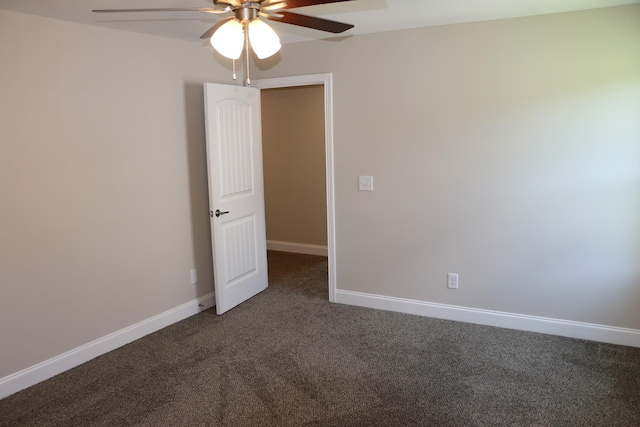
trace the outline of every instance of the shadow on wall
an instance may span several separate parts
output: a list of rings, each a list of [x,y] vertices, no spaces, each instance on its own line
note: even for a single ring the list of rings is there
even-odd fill
[[[188,160],[191,220],[193,248],[193,256],[198,274],[197,294],[194,298],[213,292],[213,269],[210,231],[208,186],[206,152],[205,122],[204,113],[204,93],[202,84],[186,82],[184,87],[185,101],[185,117]]]

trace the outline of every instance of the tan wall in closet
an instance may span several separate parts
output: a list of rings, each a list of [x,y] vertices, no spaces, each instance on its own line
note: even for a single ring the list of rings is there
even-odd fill
[[[307,86],[262,90],[262,113],[266,219],[268,240],[292,243],[300,243],[327,246],[326,215],[325,148],[324,117],[324,89],[322,85]]]

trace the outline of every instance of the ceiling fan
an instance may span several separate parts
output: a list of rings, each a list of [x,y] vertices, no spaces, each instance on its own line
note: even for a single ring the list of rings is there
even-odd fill
[[[97,13],[159,12],[197,12],[213,14],[231,14],[221,19],[199,38],[204,39],[209,38],[214,48],[222,55],[233,60],[233,78],[236,79],[235,66],[235,60],[239,59],[244,49],[246,60],[246,84],[250,85],[249,71],[249,45],[258,58],[263,59],[275,54],[281,47],[277,33],[260,18],[337,34],[352,29],[354,25],[286,11],[288,9],[353,0],[213,0],[213,7],[197,8],[156,8],[134,9],[106,9],[92,10]]]

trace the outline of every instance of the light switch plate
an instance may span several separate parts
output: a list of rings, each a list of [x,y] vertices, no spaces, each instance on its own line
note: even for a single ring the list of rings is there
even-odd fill
[[[358,177],[359,187],[359,191],[373,191],[373,177],[371,176],[360,176]]]

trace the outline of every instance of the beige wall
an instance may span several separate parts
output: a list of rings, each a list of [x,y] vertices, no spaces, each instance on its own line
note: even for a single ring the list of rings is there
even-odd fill
[[[262,96],[263,153],[264,163],[266,224],[268,240],[327,246],[324,119],[324,88],[320,85],[263,90]]]
[[[640,5],[547,16],[410,30],[285,46],[276,63],[263,65],[259,78],[326,72],[333,72],[334,90],[337,289],[484,309],[640,329],[640,54]],[[374,175],[374,193],[357,191],[357,175]],[[460,291],[446,290],[446,272],[460,273]]]
[[[0,378],[212,292],[204,135],[202,82],[209,80],[227,82],[230,76],[211,55],[210,50],[197,44],[79,25],[0,10],[0,323]],[[191,286],[189,270],[197,267],[200,283]]]

